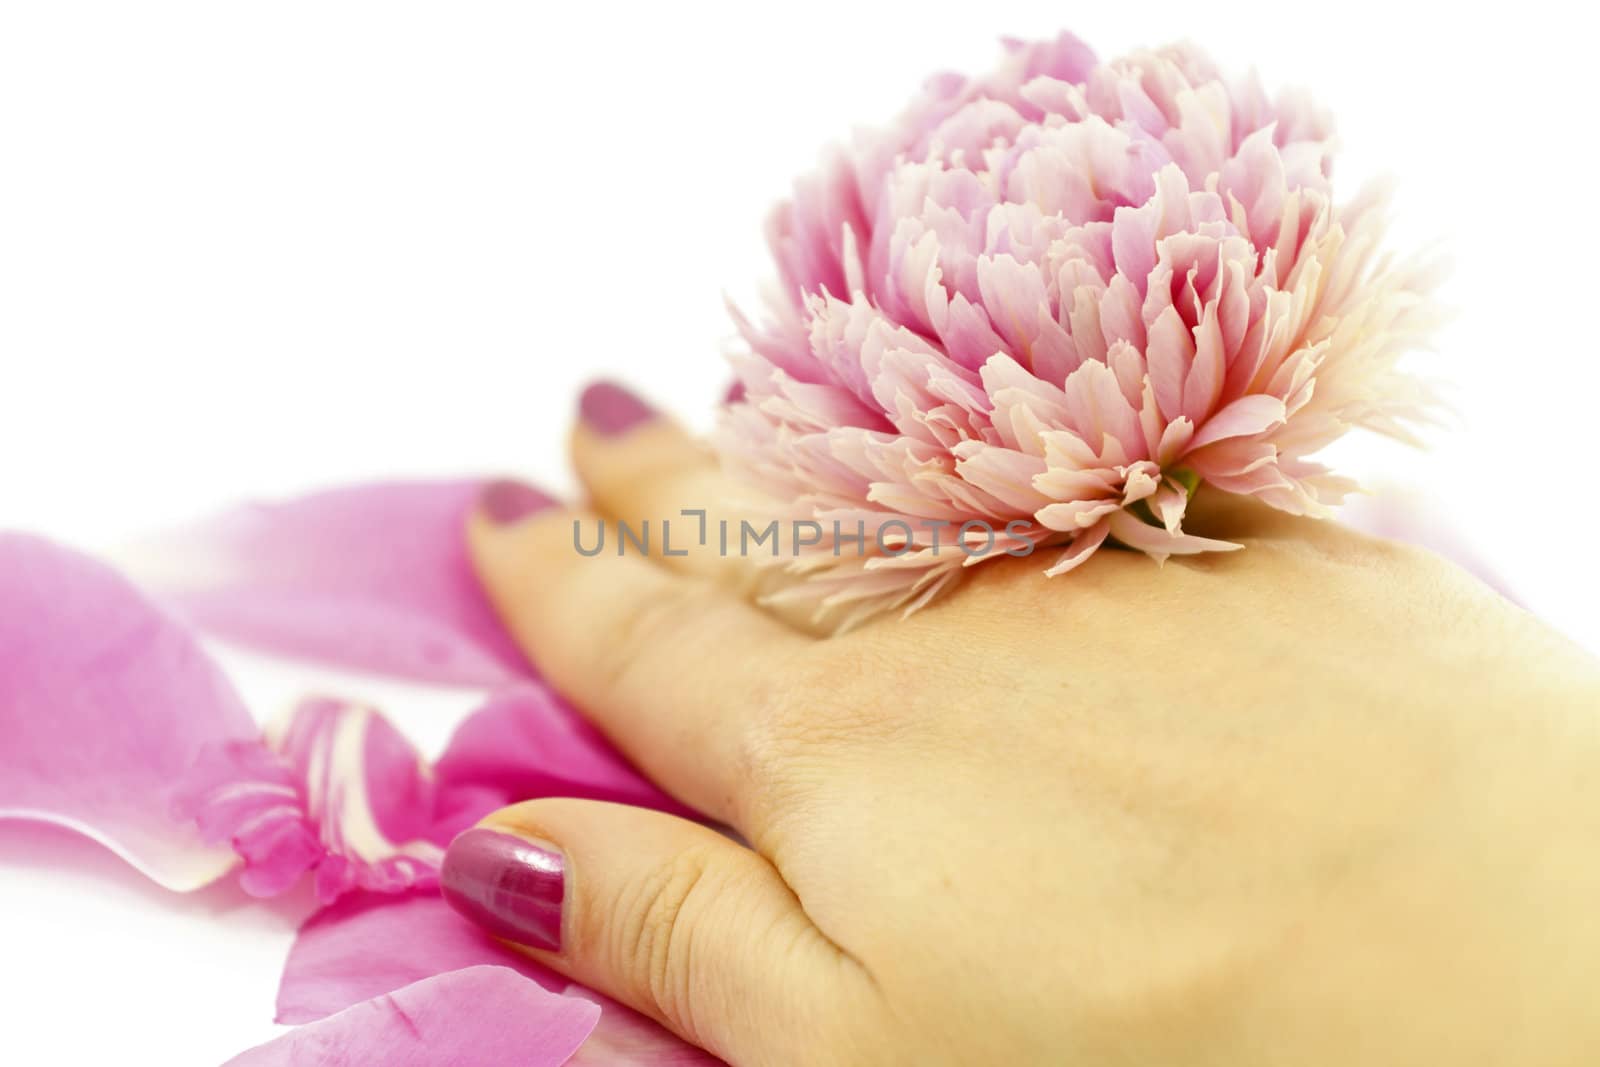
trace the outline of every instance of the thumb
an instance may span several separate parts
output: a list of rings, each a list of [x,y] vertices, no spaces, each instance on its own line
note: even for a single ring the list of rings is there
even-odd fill
[[[861,967],[815,928],[775,869],[761,856],[699,824],[658,812],[596,801],[550,798],[522,803],[495,813],[451,842],[440,873],[444,895],[459,912],[553,969],[653,1017],[684,1038],[738,1064],[807,1061],[803,1046],[842,1047],[827,1037],[868,1004],[873,985]]]

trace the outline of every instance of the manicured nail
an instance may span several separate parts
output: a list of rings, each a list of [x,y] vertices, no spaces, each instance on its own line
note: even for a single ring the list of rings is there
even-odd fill
[[[448,847],[440,871],[440,885],[444,897],[460,913],[494,935],[531,947],[559,952],[561,944],[561,915],[564,896],[565,860],[560,853],[517,836],[476,827],[457,836]]]
[[[496,525],[510,525],[556,504],[553,498],[529,485],[515,480],[498,480],[488,484],[481,490],[478,500],[478,510]]]
[[[579,402],[579,416],[584,425],[604,436],[618,436],[655,416],[656,412],[649,404],[623,387],[614,383],[602,381],[590,385],[581,394]]]

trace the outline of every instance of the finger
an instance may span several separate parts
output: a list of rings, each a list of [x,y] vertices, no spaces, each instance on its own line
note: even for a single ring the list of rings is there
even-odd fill
[[[579,416],[570,441],[573,464],[596,509],[639,530],[645,522],[659,530],[665,522],[688,535],[678,539],[686,553],[682,555],[653,554],[660,563],[716,579],[744,590],[751,583],[755,569],[748,559],[718,551],[720,524],[731,520],[736,531],[739,518],[735,502],[741,492],[722,473],[711,451],[673,420],[624,387],[605,381],[586,387],[579,400]]]
[[[715,581],[749,599],[763,601],[764,608],[790,624],[816,633],[828,629],[813,619],[814,607],[765,603],[765,598],[793,584],[797,577],[781,563],[794,557],[793,526],[780,522],[767,531],[781,508],[725,473],[709,448],[680,425],[619,384],[603,382],[589,386],[580,397],[578,420],[570,439],[573,464],[596,510],[636,531],[647,527],[663,541],[671,531],[672,550],[649,553],[656,562]]]
[[[733,1063],[793,1062],[800,1047],[814,1046],[849,1013],[859,1013],[872,987],[857,964],[818,931],[772,866],[755,853],[698,824],[648,810],[594,801],[546,798],[504,809],[455,839],[447,851],[441,873],[443,895],[464,915],[556,970],[655,1018],[677,1034]]]
[[[584,555],[601,528],[596,516],[559,509],[548,497],[518,483],[499,483],[488,488],[469,522],[468,543],[476,569],[502,619],[539,669],[632,759],[679,799],[752,835],[757,834],[750,726],[781,694],[790,667],[809,652],[812,642],[714,585],[658,567],[635,554],[619,555],[609,543],[596,555]]]

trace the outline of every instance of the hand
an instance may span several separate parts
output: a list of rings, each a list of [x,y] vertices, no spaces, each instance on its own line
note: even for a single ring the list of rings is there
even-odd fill
[[[1042,557],[983,562],[958,592],[906,620],[888,618],[826,641],[800,634],[741,598],[747,565],[702,550],[685,557],[581,556],[573,548],[573,519],[668,517],[730,497],[713,466],[678,429],[633,401],[590,397],[573,452],[597,512],[566,511],[525,490],[496,488],[469,531],[477,565],[502,614],[543,670],[635,761],[676,796],[736,830],[750,847],[688,820],[602,803],[547,798],[500,811],[451,847],[444,880],[455,903],[554,968],[632,1005],[735,1064],[1569,1064],[1600,1062],[1600,931],[1592,917],[1600,892],[1600,674],[1580,652],[1452,566],[1417,550],[1235,504],[1197,499],[1195,531],[1244,542],[1243,552],[1156,564],[1136,554],[1105,550],[1068,578],[1045,579]]]

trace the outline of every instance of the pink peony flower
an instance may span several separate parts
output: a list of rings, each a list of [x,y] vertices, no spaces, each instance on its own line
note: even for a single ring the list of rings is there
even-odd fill
[[[1010,43],[1001,68],[984,78],[936,77],[894,125],[830,156],[772,216],[768,232],[783,283],[759,326],[734,313],[749,350],[734,356],[738,383],[718,436],[725,463],[777,498],[788,519],[816,521],[824,532],[792,565],[808,577],[778,596],[812,602],[840,626],[893,606],[913,610],[947,588],[965,565],[1060,546],[1046,573],[1069,572],[1109,540],[1157,558],[1241,547],[1184,533],[1185,504],[1200,483],[1298,514],[1323,515],[1354,486],[1309,457],[1356,425],[1403,437],[1427,398],[1394,364],[1431,329],[1428,270],[1379,256],[1382,197],[1370,191],[1341,206],[1332,198],[1329,121],[1298,95],[1267,96],[1256,79],[1225,80],[1199,50],[1183,45],[1102,63],[1073,36],[1041,44]]]

